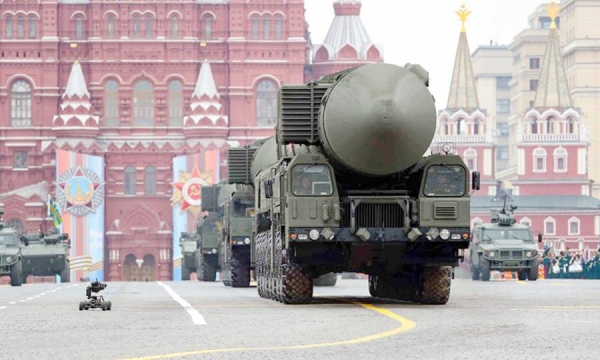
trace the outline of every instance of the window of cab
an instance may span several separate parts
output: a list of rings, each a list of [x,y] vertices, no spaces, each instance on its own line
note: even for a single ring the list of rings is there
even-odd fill
[[[427,171],[424,192],[425,196],[438,197],[451,197],[464,196],[466,189],[466,171],[462,166],[456,165],[436,165],[430,167]]]
[[[292,193],[297,196],[329,196],[333,194],[333,189],[329,167],[325,165],[314,164],[312,165],[295,165],[292,170]]]
[[[234,217],[249,217],[253,216],[254,210],[254,203],[253,199],[240,198],[233,201],[233,209]]]

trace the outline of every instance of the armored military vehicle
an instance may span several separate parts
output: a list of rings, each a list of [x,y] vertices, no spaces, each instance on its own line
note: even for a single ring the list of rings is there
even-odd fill
[[[21,286],[23,281],[22,270],[22,259],[20,239],[17,229],[6,227],[2,219],[4,212],[4,208],[0,206],[0,276],[10,276],[10,282],[11,286]]]
[[[229,177],[231,182],[242,182],[238,178],[252,177],[255,190],[256,213],[254,250],[259,296],[288,304],[307,303],[312,299],[314,278],[333,272],[361,272],[369,275],[369,289],[372,296],[432,304],[444,304],[449,300],[452,272],[470,241],[470,199],[468,170],[461,158],[448,152],[424,156],[432,141],[436,125],[436,111],[433,98],[428,89],[428,73],[418,65],[395,66],[388,64],[371,64],[333,74],[303,85],[282,85],[279,94],[279,116],[275,136],[262,143],[249,162],[248,148],[229,149]],[[479,189],[479,172],[472,172],[472,189]]]
[[[501,210],[493,209],[491,223],[486,223],[475,225],[472,231],[472,241],[469,247],[470,263],[473,280],[489,281],[491,271],[516,271],[520,280],[537,281],[539,264],[538,255],[538,247],[533,237],[531,227],[521,224],[517,224],[513,214],[517,206],[505,204]],[[538,233],[538,243],[542,241],[542,235]]]
[[[27,234],[21,235],[21,240],[27,247],[22,248],[22,266],[23,282],[26,282],[27,275],[40,276],[49,276],[60,275],[61,283],[65,283],[70,282],[70,263],[69,258],[70,240],[68,234],[60,234],[57,232],[45,234],[41,231],[37,234]]]
[[[191,233],[181,232],[180,243],[182,255],[182,280],[189,280],[191,272],[196,272],[198,280],[211,282],[216,280],[216,274],[218,267],[219,229],[218,217],[213,214],[209,214],[197,220],[196,225],[196,231]]]

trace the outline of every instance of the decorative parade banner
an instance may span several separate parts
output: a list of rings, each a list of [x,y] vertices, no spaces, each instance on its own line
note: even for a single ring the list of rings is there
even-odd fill
[[[104,163],[102,157],[83,154],[62,150],[56,150],[56,190],[55,197],[62,216],[61,233],[68,233],[71,240],[70,260],[71,276],[76,282],[85,277],[104,281],[103,274],[104,222]]]
[[[179,244],[181,232],[194,232],[196,220],[202,214],[201,199],[201,190],[202,186],[210,186],[220,181],[220,154],[219,150],[208,150],[201,154],[194,154],[177,157],[173,159],[173,195],[171,199],[173,211],[173,280],[179,281],[181,278],[181,262],[182,258],[181,249]]]

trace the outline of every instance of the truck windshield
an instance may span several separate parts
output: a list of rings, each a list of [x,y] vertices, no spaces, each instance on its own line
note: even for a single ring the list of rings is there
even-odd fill
[[[234,217],[252,217],[254,213],[254,203],[253,199],[235,199],[233,203],[233,209]]]
[[[325,165],[295,165],[292,171],[292,190],[294,195],[301,196],[328,196],[332,194],[333,190],[329,168]]]
[[[424,190],[425,196],[462,196],[465,192],[466,179],[465,170],[462,166],[454,165],[449,166],[445,165],[438,165],[434,166],[431,166],[427,171],[426,181]]]
[[[483,233],[483,240],[496,240],[509,239],[528,240],[532,240],[532,236],[530,231],[526,229],[518,229],[508,230],[493,229],[489,230],[485,230]]]
[[[9,245],[17,245],[16,241],[14,236],[9,234],[0,234],[0,244]]]

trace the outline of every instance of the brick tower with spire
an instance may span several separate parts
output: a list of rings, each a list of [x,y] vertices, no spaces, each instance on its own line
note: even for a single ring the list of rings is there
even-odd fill
[[[440,152],[443,144],[450,144],[453,152],[461,156],[471,171],[481,171],[481,190],[474,195],[495,195],[497,188],[497,183],[495,179],[495,144],[492,132],[495,126],[486,118],[486,110],[480,108],[466,32],[464,25],[470,12],[464,5],[457,13],[462,23],[454,65],[448,100],[446,108],[438,113],[436,134],[430,150],[434,153]]]

